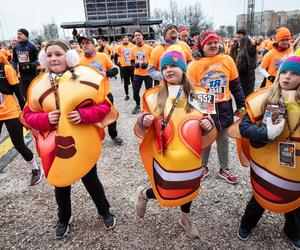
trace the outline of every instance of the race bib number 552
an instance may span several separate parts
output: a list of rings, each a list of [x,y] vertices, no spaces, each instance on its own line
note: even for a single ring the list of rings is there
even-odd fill
[[[214,94],[206,93],[197,93],[195,94],[190,94],[189,97],[189,103],[196,109],[202,113],[209,114],[214,114],[216,113],[215,108],[215,96]]]

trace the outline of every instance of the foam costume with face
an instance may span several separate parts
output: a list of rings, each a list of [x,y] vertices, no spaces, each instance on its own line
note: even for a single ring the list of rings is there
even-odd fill
[[[143,98],[143,108],[145,112],[149,112],[155,116],[155,120],[152,125],[144,132],[136,122],[135,128],[135,132],[137,136],[143,139],[139,148],[144,167],[150,179],[151,185],[158,202],[162,206],[180,206],[193,200],[198,194],[200,190],[200,177],[202,172],[201,163],[201,153],[203,148],[208,146],[215,140],[217,132],[215,128],[209,132],[203,132],[199,122],[203,115],[201,112],[193,108],[189,114],[185,110],[185,106],[187,101],[183,94],[181,96],[166,128],[161,133],[161,116],[157,115],[156,106],[156,100],[160,85],[145,92]],[[180,87],[179,85],[168,85],[169,92],[164,113],[168,114],[172,106]],[[200,92],[200,88],[197,88],[196,94]]]
[[[41,158],[46,178],[49,184],[59,187],[69,186],[87,174],[98,160],[102,149],[102,141],[104,137],[104,127],[113,122],[117,119],[118,114],[113,105],[109,114],[100,123],[94,124],[75,124],[68,121],[67,114],[78,107],[82,107],[94,104],[101,103],[105,100],[110,103],[106,97],[107,91],[101,75],[95,70],[87,66],[77,66],[74,73],[79,76],[76,80],[71,79],[71,72],[67,71],[61,76],[56,79],[58,95],[58,104],[61,115],[58,124],[52,130],[44,132],[32,130],[36,143],[37,150]],[[48,73],[43,73],[32,82],[28,94],[28,107],[34,112],[48,112],[57,110],[55,96]]]
[[[277,213],[286,213],[292,211],[300,206],[300,127],[296,128],[299,121],[300,117],[300,106],[295,100],[296,91],[281,91],[285,100],[288,118],[283,131],[275,140],[266,144],[262,143],[254,143],[240,135],[238,128],[239,121],[230,128],[228,133],[232,137],[237,138],[238,155],[243,166],[251,166],[250,175],[253,194],[258,203],[267,210]],[[262,120],[264,113],[261,109],[262,102],[269,86],[256,92],[248,96],[245,102],[248,114],[253,124],[260,124]],[[279,165],[279,159],[278,148],[279,142],[287,142],[289,134],[289,125],[292,130],[297,129],[292,133],[291,140],[296,146],[296,163],[294,168],[290,167],[286,167]]]

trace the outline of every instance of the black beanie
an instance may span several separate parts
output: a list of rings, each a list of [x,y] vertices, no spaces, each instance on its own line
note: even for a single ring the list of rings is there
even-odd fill
[[[22,33],[27,37],[29,37],[29,33],[28,30],[27,30],[23,28],[21,29],[20,29],[17,31]]]

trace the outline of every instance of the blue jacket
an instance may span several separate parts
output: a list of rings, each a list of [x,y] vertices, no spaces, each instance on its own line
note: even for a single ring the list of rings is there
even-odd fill
[[[239,126],[240,132],[243,137],[250,139],[251,142],[264,143],[268,143],[269,141],[267,133],[267,128],[264,126],[257,125],[252,123],[248,114],[247,114],[243,117],[242,121]]]
[[[13,55],[12,64],[15,69],[19,68],[20,73],[23,74],[30,74],[35,72],[36,71],[36,67],[38,64],[38,51],[35,45],[33,44],[28,40],[21,42],[13,48]]]
[[[214,121],[215,125],[218,130],[221,130],[226,128],[233,124],[233,120],[234,114],[232,104],[232,100],[230,99],[231,100],[220,102],[221,103],[216,103],[216,114],[211,115],[211,116]],[[229,88],[231,92],[234,97],[236,103],[237,109],[239,109],[244,106],[245,98],[241,85],[239,78],[236,79],[229,82]]]

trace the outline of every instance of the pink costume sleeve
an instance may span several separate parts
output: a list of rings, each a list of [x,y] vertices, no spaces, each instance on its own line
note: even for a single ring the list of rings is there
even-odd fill
[[[34,129],[41,131],[47,131],[51,129],[52,127],[50,123],[49,122],[48,116],[48,112],[34,112],[27,106],[26,105],[23,111],[25,121],[28,125]]]
[[[79,108],[75,109],[80,113],[81,119],[81,123],[84,124],[91,124],[99,122],[101,122],[105,116],[109,113],[111,109],[111,105],[108,102],[104,101],[103,103],[99,104],[95,104],[91,106]]]

